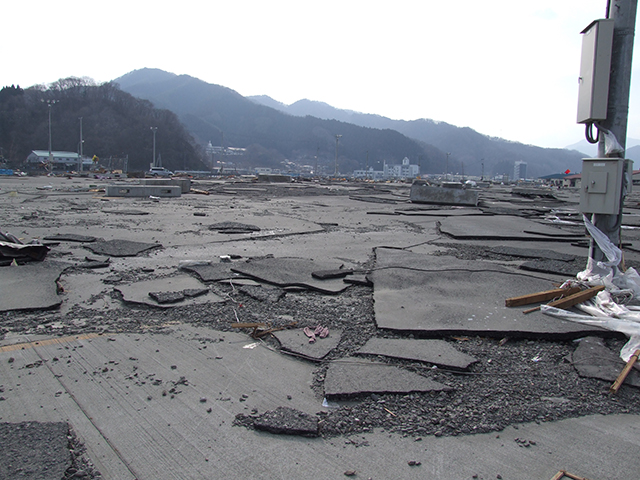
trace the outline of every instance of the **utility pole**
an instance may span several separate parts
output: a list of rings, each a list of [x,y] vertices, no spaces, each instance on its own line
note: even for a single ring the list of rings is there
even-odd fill
[[[637,7],[638,0],[608,0],[607,9],[607,18],[614,19],[614,27],[609,86],[607,116],[606,120],[599,122],[599,126],[611,132],[623,149],[618,155],[620,159],[624,159],[625,154],[633,49]],[[619,246],[622,217],[623,204],[621,200],[619,213],[615,214],[594,214],[594,225],[606,235],[614,245]],[[606,260],[606,256],[592,239],[589,257],[596,261]],[[605,147],[604,134],[600,133],[598,144],[598,158],[605,158]],[[624,192],[624,174],[622,180]]]
[[[58,102],[58,100],[47,100],[46,102],[48,106],[48,151],[48,168],[50,174],[53,170],[53,163],[52,140],[52,105]]]
[[[336,134],[335,136],[336,140],[335,157],[335,162],[334,177],[337,177],[338,173],[338,148],[339,138],[343,135]]]
[[[319,147],[317,147],[316,156],[315,154],[315,159],[314,176],[317,177],[318,177],[318,161],[319,151]]]
[[[153,133],[153,161],[151,166],[154,167],[156,166],[156,135],[157,127],[150,127]]]
[[[452,153],[448,152],[446,154],[446,162],[445,177],[445,181],[449,180],[448,179],[448,173],[449,157],[451,154]]]
[[[79,153],[79,160],[78,171],[82,173],[83,165],[83,134],[82,125],[83,117],[79,117],[80,125],[80,132]]]

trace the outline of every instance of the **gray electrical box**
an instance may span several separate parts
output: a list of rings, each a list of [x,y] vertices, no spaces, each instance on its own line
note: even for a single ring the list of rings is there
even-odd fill
[[[580,211],[584,213],[609,214],[617,215],[620,211],[623,180],[623,176],[625,171],[625,159],[605,158],[591,158],[589,159],[583,159],[581,181]]]
[[[614,26],[614,19],[601,19],[593,22],[582,31],[583,36],[579,85],[577,123],[588,123],[594,121],[607,119],[610,71]]]

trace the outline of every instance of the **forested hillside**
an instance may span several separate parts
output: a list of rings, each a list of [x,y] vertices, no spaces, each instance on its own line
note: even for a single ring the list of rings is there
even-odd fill
[[[80,143],[80,123],[82,123],[83,155],[91,157],[95,155],[102,159],[129,156],[129,170],[147,170],[153,158],[153,134],[150,127],[156,127],[156,153],[161,156],[163,165],[171,169],[203,169],[201,150],[172,111],[157,109],[148,101],[138,99],[120,89],[113,83],[96,85],[91,79],[71,78],[60,80],[48,86],[39,86],[23,89],[17,86],[8,86],[0,89],[0,153],[17,168],[32,150],[48,150],[49,134],[49,107],[51,111],[51,128],[52,150],[78,152]]]

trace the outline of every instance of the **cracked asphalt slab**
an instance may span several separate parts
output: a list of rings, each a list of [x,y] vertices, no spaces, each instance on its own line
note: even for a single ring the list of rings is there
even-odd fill
[[[640,464],[629,452],[637,450],[640,406],[636,387],[624,385],[617,396],[608,395],[609,382],[579,372],[573,362],[580,335],[562,338],[460,331],[438,334],[417,330],[379,328],[377,323],[376,270],[375,248],[386,246],[421,257],[433,255],[433,265],[443,266],[443,255],[467,262],[494,262],[496,271],[511,270],[532,259],[521,250],[549,251],[584,259],[586,248],[555,240],[573,237],[562,232],[523,243],[510,226],[502,236],[480,230],[480,241],[457,223],[461,238],[451,238],[437,225],[441,217],[396,215],[407,201],[409,185],[250,184],[202,181],[193,187],[210,191],[210,196],[185,195],[155,203],[145,199],[110,199],[90,191],[96,179],[0,179],[0,195],[8,213],[2,229],[26,240],[62,233],[163,245],[130,257],[113,257],[105,268],[88,271],[80,268],[88,251],[75,241],[53,246],[44,262],[63,262],[55,294],[59,307],[44,311],[37,296],[18,291],[11,301],[34,309],[9,309],[0,313],[0,422],[67,422],[93,464],[71,467],[90,478],[227,478],[241,475],[258,478],[340,477],[353,470],[358,478],[525,478],[550,478],[562,468],[589,478],[618,478],[638,471]],[[222,256],[232,259],[227,265],[242,270],[247,260],[267,260],[256,285],[244,289],[235,278],[205,282],[216,302],[172,303],[170,308],[127,302],[121,290],[135,284],[184,276],[180,261],[218,265]],[[474,361],[465,370],[431,362],[423,356],[389,355],[388,349],[362,349],[372,341],[398,345],[435,338]],[[539,212],[503,187],[481,192],[480,208],[507,204],[532,220],[554,209],[576,209],[576,196],[566,192],[540,202]],[[299,277],[312,274],[318,262],[373,275],[374,285],[312,290]],[[277,332],[302,338],[303,327],[327,326],[339,341],[318,358],[306,359],[303,348],[282,349]],[[215,213],[215,221],[259,225],[261,231],[221,235],[210,229],[194,211]],[[445,296],[467,316],[469,305],[482,300],[481,285],[460,296],[452,289]],[[291,275],[296,280],[288,286],[278,259],[306,258]],[[615,357],[625,339],[604,333],[598,345]],[[149,212],[131,219],[103,213],[108,210]],[[494,288],[490,301],[499,303],[512,294]],[[425,382],[445,388],[421,392],[414,385]],[[416,296],[412,308],[430,304],[428,296]],[[318,438],[300,438],[290,433],[317,431]],[[346,390],[332,380],[346,366],[339,380],[351,382]],[[416,378],[399,392],[395,384],[406,378]],[[622,462],[615,462],[601,453],[615,450]],[[398,370],[393,386],[377,389]],[[558,280],[563,275],[519,274]],[[51,295],[51,279],[33,278],[48,284],[47,306]],[[633,252],[627,252],[627,265],[639,261]],[[474,215],[449,218],[482,219],[474,208]],[[44,193],[36,188],[45,183],[54,187]],[[379,382],[366,370],[374,364]],[[292,420],[304,420],[306,428],[297,428]],[[370,200],[380,196],[373,214]],[[607,435],[587,436],[594,429]]]

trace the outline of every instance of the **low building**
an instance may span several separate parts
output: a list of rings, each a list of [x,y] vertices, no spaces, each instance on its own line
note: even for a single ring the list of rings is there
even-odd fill
[[[51,154],[52,171],[77,171],[81,156],[77,152],[52,151]],[[33,150],[26,158],[27,169],[33,170],[45,167],[49,165],[49,151],[45,150]],[[82,159],[82,170],[88,170],[92,165],[92,161],[84,156]]]
[[[354,178],[364,179],[368,179],[376,181],[381,180],[404,179],[412,179],[418,177],[420,172],[419,165],[411,164],[409,159],[405,157],[402,162],[402,164],[388,165],[385,161],[382,171],[376,171],[371,167],[367,170],[354,170],[353,175]]]

